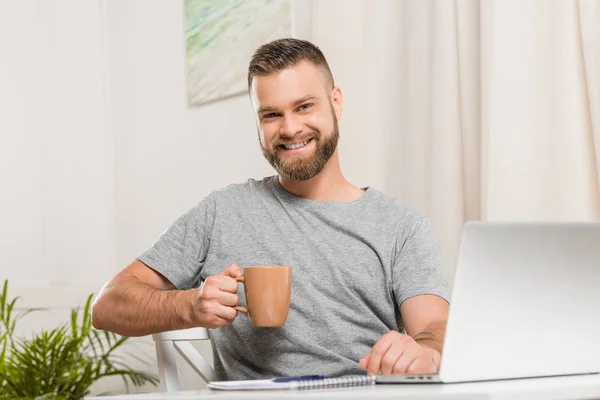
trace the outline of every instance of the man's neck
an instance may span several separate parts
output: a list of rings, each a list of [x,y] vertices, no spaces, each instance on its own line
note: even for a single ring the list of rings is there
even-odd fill
[[[288,180],[280,177],[280,182],[283,188],[292,194],[299,197],[312,200],[319,200],[339,202],[350,202],[356,200],[364,194],[364,191],[350,184],[344,177],[341,171],[337,150],[327,163],[319,174],[312,178],[304,181]]]

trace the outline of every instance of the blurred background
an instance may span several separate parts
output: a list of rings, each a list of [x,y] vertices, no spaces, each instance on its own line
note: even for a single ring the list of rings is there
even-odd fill
[[[144,250],[180,215],[212,191],[233,183],[275,174],[260,152],[252,108],[247,94],[229,96],[191,107],[187,100],[184,0],[0,0],[0,278],[9,279],[11,295],[22,295],[18,308],[44,307],[47,312],[30,314],[19,323],[18,333],[25,335],[67,320],[70,311]],[[600,0],[290,0],[292,35],[312,41],[322,49],[344,94],[344,110],[340,125],[340,157],[345,177],[358,186],[371,186],[412,203],[431,217],[444,254],[448,278],[452,280],[462,223],[468,220],[600,220]],[[143,337],[131,341],[132,351],[148,358],[150,364],[140,367],[156,374],[152,341]],[[200,388],[204,384],[182,362],[182,388]],[[122,381],[107,379],[95,385],[92,392],[123,391]],[[198,348],[211,360],[209,344],[201,343]],[[157,390],[148,385],[137,391]]]

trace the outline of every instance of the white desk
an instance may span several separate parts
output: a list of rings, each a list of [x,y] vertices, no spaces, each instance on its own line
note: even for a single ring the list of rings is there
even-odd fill
[[[102,400],[161,400],[170,399],[183,400],[220,399],[249,399],[253,400],[264,399],[299,398],[322,399],[396,399],[400,398],[423,399],[465,400],[476,399],[544,400],[587,399],[600,399],[600,373],[591,375],[527,379],[454,384],[415,384],[383,385],[338,389],[301,390],[287,391],[216,391],[207,389],[199,391],[184,391],[176,393],[155,393],[132,395],[123,395],[111,397],[95,397],[87,399]]]

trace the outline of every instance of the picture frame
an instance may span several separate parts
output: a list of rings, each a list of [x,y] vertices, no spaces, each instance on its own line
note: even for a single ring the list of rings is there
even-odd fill
[[[190,108],[236,96],[247,92],[247,74],[248,62],[256,49],[261,45],[277,38],[290,37],[310,40],[312,29],[312,0],[184,0],[186,76],[186,88],[188,104]]]

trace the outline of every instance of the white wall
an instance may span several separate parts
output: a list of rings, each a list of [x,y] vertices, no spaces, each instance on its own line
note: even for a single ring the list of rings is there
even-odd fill
[[[39,286],[95,283],[105,279],[115,271],[115,255],[113,197],[113,145],[105,116],[107,105],[105,74],[105,57],[102,44],[102,22],[98,1],[81,2],[72,0],[54,3],[39,1],[10,1],[0,3],[0,108],[2,115],[0,119],[0,186],[2,191],[0,213],[0,278],[9,278],[13,285]]]

